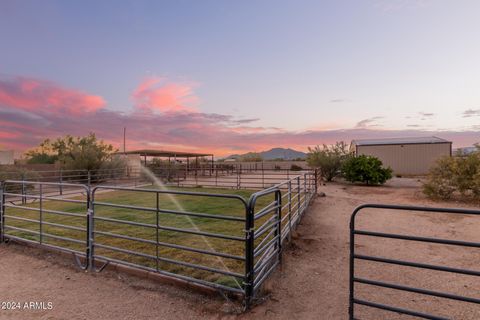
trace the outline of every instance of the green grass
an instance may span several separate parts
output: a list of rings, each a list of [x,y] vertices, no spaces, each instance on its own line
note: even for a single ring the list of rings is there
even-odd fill
[[[200,231],[233,236],[244,237],[245,222],[213,219],[201,217],[190,217],[190,220],[183,215],[160,213],[158,217],[160,226],[194,230],[193,222]],[[208,245],[202,236],[166,230],[158,230],[158,238],[160,242],[219,252],[243,257],[245,253],[245,242],[207,237]],[[177,195],[176,198],[188,212],[239,217],[245,218],[245,207],[239,200],[188,195]],[[243,261],[217,257],[158,245],[158,257],[187,262],[243,274],[245,266]],[[135,191],[111,191],[96,194],[95,200],[99,202],[156,208],[156,193],[146,193]],[[157,213],[136,210],[95,205],[95,216],[156,225]],[[229,276],[161,261],[157,265],[159,269],[238,288],[235,280]],[[107,232],[154,241],[157,239],[156,229],[103,221],[95,219],[95,231]],[[95,243],[143,253],[153,256],[157,256],[157,245],[102,235],[95,235]],[[97,247],[94,254],[138,264],[146,267],[157,268],[156,260],[132,255]],[[86,217],[72,217],[43,212],[43,221],[86,229]],[[86,209],[85,204],[59,202],[61,201],[43,201],[43,209],[54,210],[85,215]],[[53,226],[43,225],[43,233],[84,241],[87,233]],[[174,190],[239,195],[247,200],[254,191],[244,190],[193,188],[170,188]],[[44,237],[42,242],[84,252],[85,245]],[[39,220],[39,212],[22,209],[5,208],[7,215]],[[7,218],[5,224],[39,232],[39,224]],[[168,196],[160,194],[158,200],[160,209],[179,210]],[[32,240],[39,241],[39,236],[25,232],[10,230],[6,233]],[[273,194],[258,199],[256,212],[273,201]],[[255,222],[257,226],[270,217],[273,213]],[[26,205],[38,209],[40,204],[37,202]],[[262,236],[257,242],[262,241]]]

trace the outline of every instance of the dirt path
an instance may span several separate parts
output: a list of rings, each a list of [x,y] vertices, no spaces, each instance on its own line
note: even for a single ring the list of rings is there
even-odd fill
[[[71,261],[55,262],[53,255],[39,256],[30,249],[14,245],[0,247],[0,301],[49,301],[53,303],[53,310],[30,310],[0,311],[0,319],[241,319],[346,319],[348,300],[348,266],[349,242],[348,223],[351,212],[358,205],[368,202],[375,202],[442,206],[430,202],[419,196],[418,189],[402,181],[403,185],[374,188],[331,184],[322,188],[328,197],[317,198],[299,226],[294,242],[285,252],[282,268],[276,272],[266,287],[271,293],[265,302],[246,314],[235,315],[233,307],[220,298],[214,299],[168,286],[109,272],[94,275],[81,272],[73,268]],[[359,221],[359,226],[394,232],[392,225],[406,233],[413,232],[454,239],[461,236],[466,240],[480,240],[478,234],[480,219],[420,214],[414,221],[408,215],[366,212]],[[426,260],[477,270],[480,263],[480,253],[450,248],[439,248],[431,245],[415,247],[376,241],[376,243],[359,242],[357,248],[364,253],[390,256],[394,255],[411,260]],[[378,276],[381,280],[414,285],[461,294],[479,297],[480,283],[463,277],[442,278],[437,274],[417,272],[411,273],[400,273],[398,269],[358,264],[358,270],[368,277]],[[456,303],[403,294],[397,295],[379,290],[364,290],[360,287],[358,292],[368,299],[391,304],[442,314],[453,315],[455,319],[480,319],[480,309]],[[358,317],[364,319],[405,319],[395,315],[375,312],[359,308]]]

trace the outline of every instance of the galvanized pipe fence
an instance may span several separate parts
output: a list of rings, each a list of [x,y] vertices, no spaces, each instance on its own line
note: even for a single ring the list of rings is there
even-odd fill
[[[415,270],[429,270],[475,277],[480,277],[480,270],[474,270],[443,265],[438,261],[431,263],[391,258],[375,255],[359,254],[356,245],[358,236],[376,239],[388,239],[404,241],[402,245],[406,246],[410,243],[417,243],[438,244],[454,247],[475,248],[480,248],[480,242],[446,239],[442,238],[374,231],[357,228],[356,224],[358,216],[367,209],[375,211],[386,210],[393,212],[414,213],[422,212],[431,214],[448,213],[461,217],[466,215],[479,216],[480,210],[449,208],[442,208],[411,206],[379,204],[365,204],[356,208],[351,215],[350,226],[349,305],[349,320],[358,319],[357,305],[364,307],[423,319],[442,320],[451,319],[447,316],[428,313],[422,310],[414,310],[403,307],[368,300],[358,295],[355,284],[367,286],[373,290],[381,288],[391,289],[395,292],[405,292],[444,299],[456,301],[480,305],[480,298],[466,296],[411,286],[369,278],[359,275],[356,266],[356,261],[365,261],[386,266],[398,266],[405,270],[411,268]],[[420,308],[425,302],[417,302]],[[423,299],[413,300],[410,296],[410,301],[422,301]]]
[[[243,296],[246,307],[250,306],[258,295],[263,284],[281,261],[282,247],[306,211],[317,190],[319,176],[314,170],[290,178],[282,182],[254,193],[248,199],[239,195],[179,190],[169,190],[99,185],[18,180],[7,180],[0,183],[0,243],[12,240],[29,243],[73,254],[78,264],[84,269],[100,271],[109,264],[118,264],[155,273],[181,281],[200,285]],[[189,203],[199,203],[206,200],[205,204],[199,209]]]
[[[292,170],[288,169],[268,170],[262,167],[244,168],[240,165],[236,166],[220,164],[215,164],[210,171],[205,167],[191,167],[187,170],[179,170],[175,165],[159,167],[147,167],[155,176],[163,180],[167,186],[245,189],[265,189],[282,183],[294,177],[308,173],[318,174],[316,170]],[[48,182],[56,183],[44,188],[46,193],[55,193],[68,195],[64,189],[63,184],[75,183],[82,184],[92,187],[101,185],[129,187],[142,187],[153,183],[150,178],[141,167],[124,167],[113,169],[85,170],[61,170],[10,172],[2,172],[0,178],[6,180]],[[20,188],[35,188],[35,185],[27,184]]]

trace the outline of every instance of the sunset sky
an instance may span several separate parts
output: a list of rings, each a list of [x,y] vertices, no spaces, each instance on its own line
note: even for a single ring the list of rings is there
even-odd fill
[[[120,147],[123,136],[123,127],[127,127],[127,149],[142,148],[214,152],[218,156],[283,146],[305,151],[308,146],[358,138],[399,137],[434,135],[452,140],[455,147],[469,146],[480,140],[480,1],[359,0],[305,1],[301,0],[217,1],[48,1],[0,0],[0,148],[16,150],[20,154],[48,137],[53,138],[66,134],[79,135],[95,132],[98,137]]]

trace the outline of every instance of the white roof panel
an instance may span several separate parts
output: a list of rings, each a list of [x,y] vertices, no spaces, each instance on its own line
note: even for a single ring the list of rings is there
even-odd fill
[[[452,143],[444,139],[433,136],[428,137],[420,137],[398,138],[376,139],[364,139],[352,140],[352,144],[360,146],[365,145],[379,145],[402,144],[424,144],[447,143]]]

